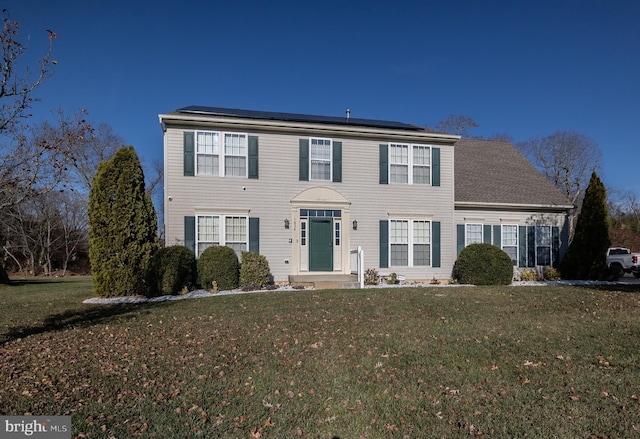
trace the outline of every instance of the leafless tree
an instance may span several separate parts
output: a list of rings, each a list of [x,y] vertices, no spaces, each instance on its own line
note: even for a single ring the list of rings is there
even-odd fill
[[[19,204],[28,198],[48,193],[55,189],[70,189],[69,178],[70,170],[74,162],[73,154],[91,133],[91,127],[84,118],[83,111],[69,118],[60,111],[56,121],[52,123],[47,121],[33,127],[23,127],[22,131],[17,132],[8,140],[12,146],[8,147],[0,165],[0,210]]]
[[[572,235],[576,217],[579,212],[583,196],[589,181],[592,172],[600,169],[602,157],[602,153],[597,143],[588,136],[571,131],[558,131],[548,136],[532,138],[515,146],[540,170],[555,187],[559,189],[576,208],[570,218],[570,230]]]
[[[48,30],[48,49],[42,59],[38,62],[33,71],[27,67],[24,71],[18,70],[18,65],[26,50],[26,46],[18,40],[19,23],[11,19],[7,10],[3,8],[3,27],[0,33],[0,50],[2,50],[2,58],[0,66],[0,117],[0,133],[11,132],[16,128],[20,121],[30,116],[29,111],[33,103],[38,100],[33,96],[34,91],[41,85],[44,80],[52,75],[51,67],[57,63],[51,58],[52,42],[56,37],[55,32]]]
[[[437,131],[449,134],[459,135],[463,137],[468,137],[470,130],[480,126],[470,117],[463,115],[451,114],[444,120],[437,123],[434,128]]]
[[[96,171],[98,166],[102,161],[110,159],[121,146],[125,143],[122,137],[114,132],[111,126],[104,123],[100,123],[80,142],[75,145],[73,152],[73,161],[72,178],[76,190],[88,194]]]

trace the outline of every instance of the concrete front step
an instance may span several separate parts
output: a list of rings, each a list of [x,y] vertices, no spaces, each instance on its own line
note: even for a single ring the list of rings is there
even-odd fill
[[[356,275],[334,274],[313,274],[308,275],[293,275],[289,276],[289,283],[293,286],[311,286],[317,289],[348,289],[359,288],[358,280]]]

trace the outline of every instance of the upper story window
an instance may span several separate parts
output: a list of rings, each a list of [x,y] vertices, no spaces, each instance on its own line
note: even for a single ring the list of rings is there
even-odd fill
[[[197,175],[224,176],[228,176],[247,177],[247,135],[240,133],[225,133],[202,131],[196,132],[196,145],[195,149],[196,153],[196,165]]]
[[[315,138],[299,138],[299,181],[306,181],[315,180],[333,182],[342,182],[342,142],[331,139]]]
[[[310,180],[321,180],[332,181],[332,143],[330,139],[310,138]]]
[[[423,145],[416,145],[392,143],[389,146],[389,183],[396,184],[421,184],[428,185],[432,184],[431,167],[431,147]]]

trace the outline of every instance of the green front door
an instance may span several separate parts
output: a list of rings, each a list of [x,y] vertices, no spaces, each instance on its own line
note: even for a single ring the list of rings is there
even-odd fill
[[[333,222],[332,218],[309,218],[309,271],[333,271]]]

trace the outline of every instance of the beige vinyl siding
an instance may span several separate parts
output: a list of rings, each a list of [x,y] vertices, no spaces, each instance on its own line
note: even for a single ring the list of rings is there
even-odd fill
[[[394,218],[411,218],[415,216],[441,222],[441,268],[419,267],[380,270],[386,272],[396,271],[410,279],[449,279],[455,256],[455,227],[453,219],[453,145],[433,145],[441,149],[441,187],[421,185],[379,185],[379,144],[390,142],[389,138],[373,138],[369,139],[329,136],[312,132],[296,134],[242,131],[259,138],[259,179],[201,176],[183,177],[183,129],[169,126],[165,134],[165,227],[167,245],[184,244],[184,217],[204,213],[246,212],[247,217],[260,217],[260,253],[267,257],[274,279],[279,282],[286,281],[293,272],[294,249],[299,238],[299,220],[292,215],[291,199],[304,190],[313,187],[333,188],[350,201],[348,218],[343,215],[341,244],[348,250],[362,245],[365,256],[365,268],[379,268],[379,221]],[[299,139],[316,135],[342,142],[342,183],[320,181],[299,181]],[[358,220],[358,230],[352,231],[352,222]],[[284,227],[284,218],[290,221],[290,229]],[[414,143],[429,144],[423,139],[416,139]]]
[[[523,226],[542,225],[548,225],[560,227],[561,229],[564,227],[566,215],[564,213],[550,212],[542,212],[530,210],[510,210],[505,208],[504,210],[488,209],[463,209],[457,208],[455,211],[455,224],[476,223],[489,225],[514,224]]]

